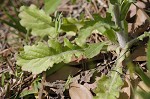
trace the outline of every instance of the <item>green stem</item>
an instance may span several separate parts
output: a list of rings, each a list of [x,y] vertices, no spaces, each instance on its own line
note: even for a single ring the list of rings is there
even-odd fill
[[[127,37],[123,29],[123,27],[120,20],[120,16],[121,14],[120,9],[118,4],[115,4],[113,7],[114,14],[115,18],[114,16],[115,20],[116,25],[120,28],[120,32],[119,30],[116,35],[117,35],[118,41],[121,48],[124,48],[125,47],[128,40],[127,41]]]
[[[125,61],[125,58],[130,56],[130,53],[128,49],[132,47],[132,45],[141,40],[142,40],[147,37],[150,37],[150,32],[147,32],[134,39],[127,43],[124,49],[121,50],[123,51],[121,51],[116,63],[116,70],[120,68],[122,65],[123,64],[121,64],[124,59]],[[133,94],[134,92],[133,88],[131,83],[131,87]],[[144,81],[146,81],[149,79],[145,76],[143,78],[144,78],[148,79]],[[146,84],[150,85],[147,81]],[[144,72],[138,72],[140,73],[138,74],[142,73]],[[139,75],[141,76],[143,74]],[[135,95],[131,96],[134,97],[134,96]],[[139,70],[140,70],[140,69],[139,68]],[[142,77],[141,77],[141,78],[142,78]]]
[[[142,40],[147,37],[150,37],[150,32],[145,32],[145,33],[141,35],[136,38],[135,38],[127,43],[125,47],[125,49],[129,49],[133,44],[141,40]]]
[[[132,45],[141,40],[143,40],[144,38],[146,38],[146,37],[150,37],[150,32],[147,32],[128,42],[128,43],[126,43],[126,45],[124,48],[120,53],[119,57],[118,57],[117,63],[118,65],[117,66],[119,66],[121,62],[125,59],[125,57],[127,57],[130,56],[130,54],[126,52],[128,52],[128,49],[133,46]],[[126,54],[127,53],[127,54]]]

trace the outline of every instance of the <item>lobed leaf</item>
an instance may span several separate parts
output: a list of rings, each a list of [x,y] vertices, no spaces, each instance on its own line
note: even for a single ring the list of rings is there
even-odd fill
[[[107,42],[101,42],[99,43],[95,43],[90,45],[85,49],[84,53],[86,58],[92,58],[100,53],[101,50],[106,43]]]
[[[22,70],[26,71],[31,72],[34,74],[38,74],[41,73],[51,67],[55,64],[57,64],[61,62],[67,63],[71,61],[73,56],[78,57],[80,57],[82,55],[82,51],[78,50],[70,50],[63,52],[59,53],[56,51],[60,48],[58,47],[52,48],[47,46],[46,44],[42,43],[38,43],[38,45],[34,46],[36,45],[30,46],[26,46],[24,47],[24,51],[20,54],[17,60],[17,64],[21,66],[22,66]]]
[[[105,18],[103,18],[99,16],[94,16],[94,18],[95,20],[85,22],[85,26],[82,28],[81,29],[78,34],[78,38],[76,38],[76,41],[75,39],[77,45],[82,46],[86,43],[86,39],[91,35],[93,30],[97,30],[103,34],[108,32],[104,32],[108,29],[111,29],[113,27],[114,29],[115,25],[114,22],[110,20],[112,19],[111,15],[107,13],[107,17]]]
[[[96,95],[94,98],[95,99],[117,99],[119,96],[119,92],[121,88],[121,87],[123,84],[123,82],[119,74],[117,73],[119,72],[113,71],[112,71],[110,75],[111,76],[104,76],[106,75],[102,76],[102,78],[98,81],[97,86],[98,86],[95,91]],[[121,71],[120,69],[119,71]]]
[[[61,2],[61,0],[44,0],[44,5],[45,3],[44,8],[45,12],[48,14],[52,14],[56,9]]]
[[[48,35],[52,37],[53,38],[57,36],[56,32],[55,34],[55,29],[52,25],[52,21],[51,17],[44,12],[45,11],[41,9],[40,11],[35,5],[32,5],[29,7],[22,6],[20,9],[19,17],[21,18],[21,22],[20,20],[21,25],[25,27],[27,30],[31,30],[31,34],[36,36],[40,36],[42,37],[46,35]]]
[[[74,18],[68,17],[70,18],[63,18],[62,22],[61,29],[66,32],[72,31],[73,32],[77,32],[82,26],[83,28],[84,22],[82,21],[80,21]]]
[[[63,47],[58,41],[53,40],[49,40],[47,45],[43,43],[39,42],[38,45],[26,46],[24,46],[24,51],[21,52],[19,56],[18,54],[17,65],[18,65],[22,66],[22,70],[26,71],[31,72],[34,74],[38,74],[44,72],[42,71],[46,71],[49,67],[50,68],[54,66],[54,64],[62,63],[60,62],[67,63],[72,62],[72,58],[74,57],[79,58],[82,54],[84,57],[84,54],[87,58],[91,58],[97,55],[101,50],[105,44],[106,43],[100,43],[92,44],[88,45],[88,47],[84,49],[82,49],[79,47],[73,44],[72,45],[70,41],[66,39],[65,38],[64,45]],[[69,47],[66,49],[64,48]]]

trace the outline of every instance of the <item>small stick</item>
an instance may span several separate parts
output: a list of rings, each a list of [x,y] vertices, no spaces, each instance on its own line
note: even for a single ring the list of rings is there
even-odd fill
[[[46,77],[46,72],[43,72],[42,76],[41,87],[41,88],[38,95],[39,98],[37,99],[42,99],[43,91],[44,89],[44,85]]]

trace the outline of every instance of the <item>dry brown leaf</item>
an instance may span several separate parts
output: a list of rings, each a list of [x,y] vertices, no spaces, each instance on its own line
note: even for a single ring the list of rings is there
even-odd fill
[[[132,3],[129,9],[129,12],[126,19],[128,22],[128,30],[129,34],[133,37],[136,37],[140,35],[145,31],[147,30],[150,25],[150,21],[148,20],[149,16],[147,15],[143,9],[144,8],[147,6],[142,2],[137,2],[135,5],[133,4]]]
[[[129,77],[126,77],[124,82],[124,86],[123,84],[120,94],[119,99],[130,99],[131,97],[130,98],[131,94],[131,87],[130,82],[128,78]]]
[[[145,45],[141,46],[140,46],[137,48],[136,49],[131,55],[132,60],[135,61],[146,61],[147,60],[146,53],[146,49],[147,49]]]
[[[88,90],[92,90],[96,89],[97,85],[97,83],[95,82],[91,84],[85,83],[84,85]]]
[[[132,37],[136,37],[140,35],[145,31],[147,30],[150,24],[150,22],[148,20],[148,15],[146,15],[146,13],[141,9],[139,9],[137,10],[136,19],[134,23],[128,23],[128,31],[131,35]]]
[[[71,98],[72,99],[93,99],[93,96],[89,90],[84,86],[80,84],[75,83],[71,83],[73,84],[70,84],[69,94]]]
[[[137,6],[142,9],[146,7],[146,5],[142,2],[139,1],[137,3],[135,3],[135,5],[134,4],[131,4],[130,8],[129,8],[129,12],[127,18],[129,19],[129,18],[131,18],[136,15],[136,12],[138,8],[136,6]],[[135,6],[135,5],[137,5]]]

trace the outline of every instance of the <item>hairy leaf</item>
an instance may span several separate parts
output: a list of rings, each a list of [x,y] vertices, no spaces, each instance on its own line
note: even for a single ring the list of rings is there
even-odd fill
[[[95,99],[117,99],[119,96],[119,92],[121,88],[121,87],[123,84],[123,82],[119,74],[117,73],[119,72],[113,71],[112,71],[110,75],[111,76],[104,76],[106,75],[102,76],[102,78],[98,81],[97,86],[98,86],[95,91],[96,95],[94,98]]]
[[[77,58],[81,56],[82,55],[82,51],[78,50],[69,50],[64,52],[58,53],[58,51],[57,51],[59,47],[48,47],[46,44],[42,43],[38,43],[38,45],[34,46],[36,45],[30,46],[26,46],[24,47],[24,51],[20,54],[17,60],[17,64],[21,66],[24,71],[32,72],[34,74],[38,74],[42,72],[47,70],[47,69],[51,67],[55,64],[57,64],[61,62],[62,62],[66,63],[71,62],[73,56],[77,57]]]
[[[46,71],[49,67],[50,68],[54,66],[54,64],[63,63],[67,63],[72,62],[73,57],[77,58],[77,59],[82,56],[81,55],[87,58],[91,58],[95,56],[100,53],[101,50],[106,43],[104,42],[96,43],[88,45],[88,47],[82,49],[76,45],[75,45],[68,41],[70,40],[65,39],[64,41],[64,46],[62,46],[63,44],[60,44],[58,41],[54,40],[49,40],[47,45],[41,42],[38,43],[38,45],[26,46],[24,46],[24,51],[23,51],[18,55],[17,64],[18,65],[22,66],[22,70],[26,71],[31,72],[34,74],[38,74],[44,72],[42,71]]]
[[[25,27],[27,30],[31,30],[31,34],[37,36],[42,36],[42,37],[46,35],[48,35],[54,38],[55,37],[58,35],[55,33],[55,29],[52,25],[52,21],[51,17],[48,17],[50,16],[46,14],[42,9],[40,10],[34,5],[32,5],[29,7],[22,6],[20,9],[20,13],[19,16],[21,19],[20,24],[21,22],[21,25]]]
[[[51,14],[53,13],[61,2],[61,0],[44,0],[44,4],[46,4],[44,6],[46,13]]]

